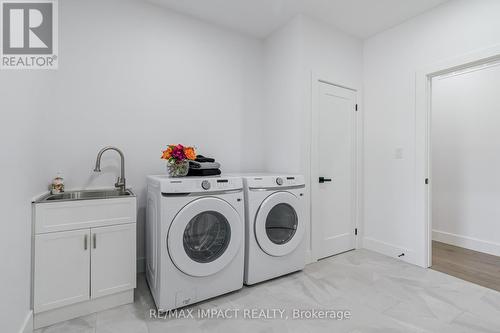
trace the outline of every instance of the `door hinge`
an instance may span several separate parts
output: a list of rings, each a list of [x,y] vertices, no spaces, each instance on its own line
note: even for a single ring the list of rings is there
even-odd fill
[[[427,177],[425,180],[425,184],[428,185],[429,184],[429,180]]]
[[[358,235],[358,230],[359,229],[355,228],[355,235]]]
[[[355,111],[358,111],[358,104],[355,104]]]

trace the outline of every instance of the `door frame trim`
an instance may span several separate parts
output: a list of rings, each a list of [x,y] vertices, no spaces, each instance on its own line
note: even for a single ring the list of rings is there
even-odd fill
[[[317,261],[320,257],[319,252],[319,239],[318,228],[314,227],[316,194],[312,185],[318,180],[313,179],[315,163],[313,161],[313,157],[314,126],[313,117],[318,113],[318,94],[320,84],[327,84],[355,92],[355,104],[358,104],[358,111],[354,113],[354,139],[353,146],[354,151],[353,162],[353,200],[353,226],[358,229],[358,233],[355,237],[355,248],[361,247],[362,231],[360,227],[362,217],[361,213],[362,173],[362,140],[363,136],[362,123],[363,116],[362,109],[360,105],[360,90],[352,87],[353,85],[337,83],[336,81],[327,79],[322,75],[311,72],[310,85],[311,102],[308,122],[309,122],[308,144],[309,168],[310,198],[310,236],[311,262]]]
[[[416,71],[415,80],[416,92],[415,105],[415,181],[415,186],[416,224],[419,230],[417,237],[418,244],[416,263],[420,266],[429,268],[432,264],[432,209],[431,205],[432,201],[431,149],[431,125],[430,121],[432,105],[431,106],[432,90],[431,82],[434,77],[500,60],[500,44],[439,62]],[[425,179],[430,179],[429,184],[425,184]]]

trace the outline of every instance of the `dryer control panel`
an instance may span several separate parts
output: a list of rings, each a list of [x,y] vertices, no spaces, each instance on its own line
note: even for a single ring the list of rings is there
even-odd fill
[[[246,185],[250,188],[256,188],[271,189],[285,187],[291,187],[304,186],[305,184],[303,176],[299,175],[256,175],[254,176],[246,176],[245,179]]]

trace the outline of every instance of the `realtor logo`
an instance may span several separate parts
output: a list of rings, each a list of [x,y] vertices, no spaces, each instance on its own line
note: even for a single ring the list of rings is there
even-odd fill
[[[58,64],[57,49],[57,0],[40,0],[24,1],[0,0],[2,24],[1,25],[1,69],[56,69]]]

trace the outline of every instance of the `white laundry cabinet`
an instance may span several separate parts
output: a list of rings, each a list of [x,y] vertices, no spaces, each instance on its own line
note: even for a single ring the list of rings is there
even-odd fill
[[[33,203],[33,278],[32,300],[35,328],[42,327],[61,321],[120,305],[133,302],[133,291],[136,286],[136,199],[134,195],[120,198],[87,200],[72,200],[57,202],[38,201]]]

